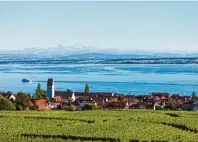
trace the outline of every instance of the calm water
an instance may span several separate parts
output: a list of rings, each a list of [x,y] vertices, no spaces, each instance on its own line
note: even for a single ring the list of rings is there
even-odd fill
[[[84,91],[84,87],[85,83],[88,83],[90,87],[90,91],[105,91],[118,92],[128,94],[148,94],[152,92],[159,92],[179,93],[183,95],[191,95],[192,91],[198,91],[198,65],[153,65],[128,65],[130,64],[125,65],[121,64],[113,65],[106,65],[104,64],[100,65],[96,64],[92,65],[83,64],[79,65],[56,65],[44,64],[46,65],[32,64],[31,65],[25,64],[21,65],[17,64],[7,64],[5,65],[0,65],[0,90],[5,91],[10,90],[14,92],[21,91],[25,91],[30,93],[34,92],[38,82],[41,82],[43,89],[46,89],[46,82],[48,78],[54,78],[55,82],[55,86],[57,90],[63,90],[70,89],[74,91]],[[27,78],[33,80],[33,83],[21,83],[22,78]]]

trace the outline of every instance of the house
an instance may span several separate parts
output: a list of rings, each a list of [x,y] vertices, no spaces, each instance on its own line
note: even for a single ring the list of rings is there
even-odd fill
[[[75,94],[75,100],[81,102],[91,102],[92,100],[93,99],[89,96],[76,96]]]
[[[76,103],[77,109],[78,110],[82,110],[82,109],[86,104],[90,104],[92,102],[92,98],[90,96],[84,95],[86,96],[76,96],[75,105]]]
[[[129,97],[128,99],[128,103],[129,107],[132,107],[137,108],[139,105],[139,100],[133,97]]]
[[[61,96],[56,96],[53,98],[55,103],[61,103],[62,101],[62,100]]]
[[[10,101],[15,101],[16,99],[16,98],[13,94],[9,93],[2,93],[1,95],[7,99],[12,100]]]
[[[68,102],[68,99],[71,98],[73,102],[74,100],[75,102],[76,98],[74,92],[70,91],[55,91],[55,97],[53,98],[57,99],[58,97],[58,101],[67,102]]]
[[[152,98],[155,100],[153,101],[160,101],[162,99],[160,97],[156,96]]]
[[[62,109],[62,103],[50,102],[49,103],[49,107],[50,105],[51,109]]]
[[[90,92],[89,95],[92,99],[93,101],[97,103],[97,105],[98,105],[102,106],[104,102],[106,102],[110,101],[113,96],[113,93],[109,92]]]
[[[119,102],[118,98],[116,97],[115,97],[111,99],[111,102]]]
[[[134,97],[138,100],[140,101],[138,102],[147,102],[153,98],[149,95],[139,95]]]
[[[162,93],[158,92],[154,92],[150,95],[153,97],[157,96],[161,98],[161,97],[170,98],[170,94],[168,93]]]
[[[106,102],[103,104],[103,108],[112,109],[123,109],[128,108],[128,103],[126,102]]]
[[[156,101],[153,108],[154,110],[159,109],[163,109],[165,106],[165,102],[158,101],[157,103]]]
[[[45,99],[40,99],[38,100],[33,100],[30,102],[34,103],[32,104],[38,107],[37,109],[40,110],[50,110],[51,108],[50,104],[49,106],[49,101],[48,101]]]
[[[112,95],[115,97],[122,97],[122,98],[126,96],[124,94],[116,93]]]
[[[98,106],[103,107],[103,105],[105,101],[101,99],[96,97],[92,97],[92,101],[96,103]]]
[[[181,96],[182,101],[187,101],[185,102],[189,101],[192,101],[192,96]]]
[[[191,101],[192,100],[192,96],[181,96],[178,94],[173,94],[171,97],[172,100],[175,101],[183,101],[181,102],[187,101]]]
[[[113,93],[109,92],[92,92],[88,93],[82,92],[74,92],[76,99],[77,104],[82,107],[83,106],[88,103],[93,102],[95,102],[97,105],[102,107],[104,103],[105,102],[106,102],[110,101],[113,96]]]
[[[74,92],[75,96],[75,100],[82,101],[83,102],[87,102],[85,101],[90,102],[92,99],[89,94],[90,93],[80,92]]]
[[[177,100],[181,98],[180,94],[174,94],[170,97],[173,99]]]
[[[160,100],[167,101],[171,98],[169,93],[163,93],[153,92],[152,95],[151,95],[154,100],[159,101]]]

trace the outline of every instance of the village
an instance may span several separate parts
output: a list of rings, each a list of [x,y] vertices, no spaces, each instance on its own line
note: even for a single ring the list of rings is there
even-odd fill
[[[195,92],[190,96],[183,96],[179,94],[173,94],[158,92],[153,92],[149,95],[127,95],[118,93],[106,92],[90,92],[88,83],[85,86],[85,92],[74,92],[70,90],[63,91],[59,91],[55,89],[55,84],[53,78],[49,78],[47,82],[47,91],[40,90],[40,85],[37,89],[35,93],[41,95],[38,97],[27,95],[25,97],[25,93],[22,92],[15,95],[11,92],[6,92],[0,93],[3,97],[10,100],[15,104],[20,104],[15,108],[18,110],[65,110],[72,111],[79,110],[77,111],[84,110],[107,109],[142,109],[165,110],[179,110],[194,111],[198,111],[198,98]]]

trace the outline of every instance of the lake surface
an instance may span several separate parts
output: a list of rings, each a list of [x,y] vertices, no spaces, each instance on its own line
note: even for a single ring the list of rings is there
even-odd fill
[[[8,91],[10,90],[14,92],[21,91],[32,93],[35,91],[38,82],[41,82],[42,88],[46,90],[46,82],[48,78],[54,78],[55,82],[55,86],[56,90],[63,90],[70,89],[74,91],[84,91],[85,83],[88,83],[90,87],[90,91],[95,91],[116,92],[128,94],[148,94],[152,92],[160,92],[179,93],[182,95],[191,95],[192,91],[198,91],[198,65],[194,64],[187,64],[177,65],[159,64],[158,65],[152,64],[112,64],[74,64],[76,65],[68,64],[56,64],[58,65],[50,64],[5,64],[0,66],[0,90],[4,91]],[[27,78],[33,80],[33,83],[21,83],[22,78]]]

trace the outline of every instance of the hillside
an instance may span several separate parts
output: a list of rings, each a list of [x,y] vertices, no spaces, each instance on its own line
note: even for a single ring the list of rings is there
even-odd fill
[[[196,142],[198,138],[198,114],[195,112],[181,112],[163,111],[141,110],[125,110],[121,111],[117,110],[104,110],[102,111],[91,111],[77,112],[55,111],[45,111],[41,112],[33,111],[9,112],[1,112],[0,121],[1,128],[0,131],[0,141],[3,142],[13,141],[14,142],[44,142],[83,141],[96,141],[123,142],[144,141],[151,142],[185,141]]]

